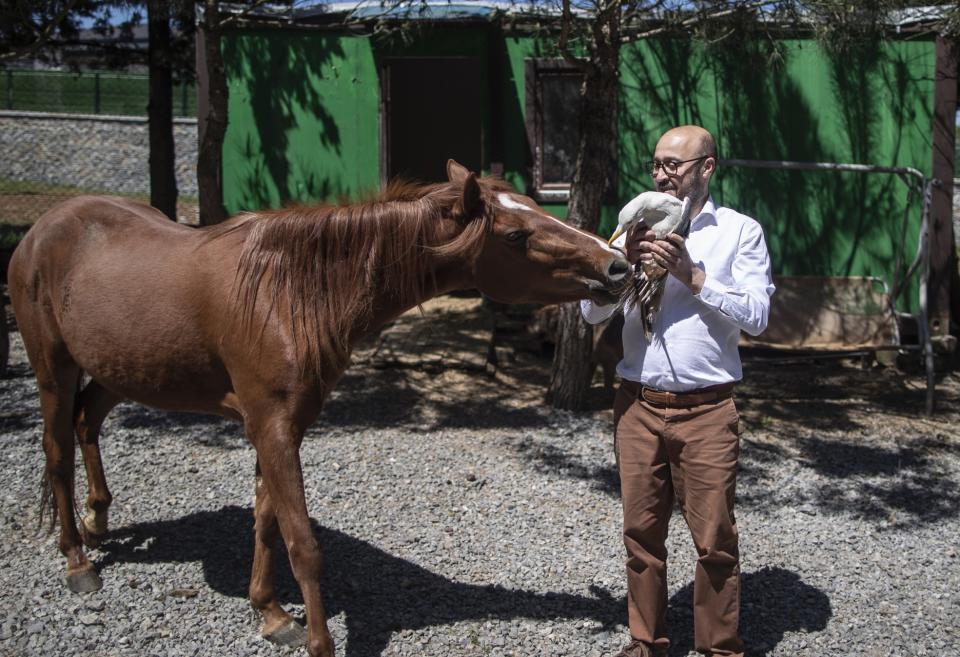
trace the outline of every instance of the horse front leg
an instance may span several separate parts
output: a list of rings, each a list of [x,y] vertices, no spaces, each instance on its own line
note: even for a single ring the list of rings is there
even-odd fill
[[[275,596],[275,570],[276,546],[279,530],[275,509],[265,484],[258,459],[256,464],[255,487],[256,498],[254,515],[255,521],[255,545],[249,595],[252,607],[261,615],[263,622],[261,634],[264,638],[276,644],[288,646],[297,646],[306,644],[307,632],[281,606]]]
[[[250,437],[256,449],[264,487],[287,549],[293,573],[302,593],[306,609],[307,623],[307,651],[310,657],[335,657],[335,648],[326,623],[326,614],[321,595],[320,582],[322,567],[322,554],[311,528],[306,506],[299,449],[303,431],[294,431],[289,420],[271,422],[262,429],[255,429]],[[262,561],[254,560],[255,569],[271,557],[272,548],[267,547],[271,533],[265,528],[263,546],[258,535],[257,543]],[[272,583],[272,563],[267,574]],[[274,613],[273,619],[281,618]]]

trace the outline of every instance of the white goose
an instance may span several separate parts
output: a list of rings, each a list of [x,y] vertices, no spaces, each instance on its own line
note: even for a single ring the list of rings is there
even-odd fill
[[[633,227],[641,223],[654,232],[657,240],[664,240],[669,233],[677,233],[686,238],[690,224],[690,201],[689,196],[682,201],[675,197],[661,192],[649,191],[640,194],[623,207],[618,216],[618,227],[609,241],[610,245],[621,235],[627,232]],[[652,336],[652,325],[654,317],[659,310],[666,279],[667,270],[654,262],[640,261],[639,266],[635,266],[631,284],[627,285],[619,303],[621,308],[628,302],[639,306],[645,337],[649,343]]]

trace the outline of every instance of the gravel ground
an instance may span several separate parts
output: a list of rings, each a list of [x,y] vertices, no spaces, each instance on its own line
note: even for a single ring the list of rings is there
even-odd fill
[[[550,362],[521,354],[490,374],[469,359],[379,361],[369,349],[345,377],[302,446],[308,503],[325,555],[324,590],[339,656],[601,656],[615,653],[627,635],[617,486],[611,449],[609,400],[597,384],[589,413],[549,411],[539,402]],[[751,655],[900,657],[960,655],[960,438],[960,377],[948,375],[939,384],[939,415],[922,419],[923,389],[920,378],[835,361],[797,364],[749,361],[738,397],[744,424],[738,506],[743,572],[742,631]],[[235,424],[213,418],[156,412],[131,404],[120,405],[107,420],[102,445],[114,501],[109,539],[91,554],[105,582],[102,592],[78,596],[65,589],[56,536],[37,531],[38,482],[43,465],[35,384],[15,332],[11,370],[0,382],[0,422],[5,466],[0,511],[0,655],[211,656],[298,654],[260,640],[246,597],[252,553],[252,479],[255,457]],[[680,516],[672,523],[670,610],[674,657],[692,652],[691,602],[694,549]],[[279,570],[281,601],[301,617],[300,596],[285,561]],[[408,320],[422,331],[436,325],[428,315]]]

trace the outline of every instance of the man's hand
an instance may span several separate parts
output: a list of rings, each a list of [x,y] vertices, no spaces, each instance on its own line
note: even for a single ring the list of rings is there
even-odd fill
[[[628,232],[624,247],[627,259],[631,264],[635,264],[640,261],[650,259],[646,244],[651,242],[656,239],[656,234],[647,227],[645,223],[642,221],[631,227]]]
[[[665,269],[687,287],[695,294],[699,294],[702,289],[705,278],[705,273],[693,263],[685,244],[685,238],[675,233],[668,234],[664,240],[656,240],[653,231],[645,231],[633,240],[629,236],[627,242],[627,257],[631,262],[642,261],[652,261]],[[632,252],[637,254],[636,260],[631,258]]]

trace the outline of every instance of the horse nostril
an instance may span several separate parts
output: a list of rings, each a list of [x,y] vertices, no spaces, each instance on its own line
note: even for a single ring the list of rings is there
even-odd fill
[[[615,258],[609,266],[607,274],[610,279],[619,279],[625,276],[629,272],[630,268],[629,262],[622,258]]]

